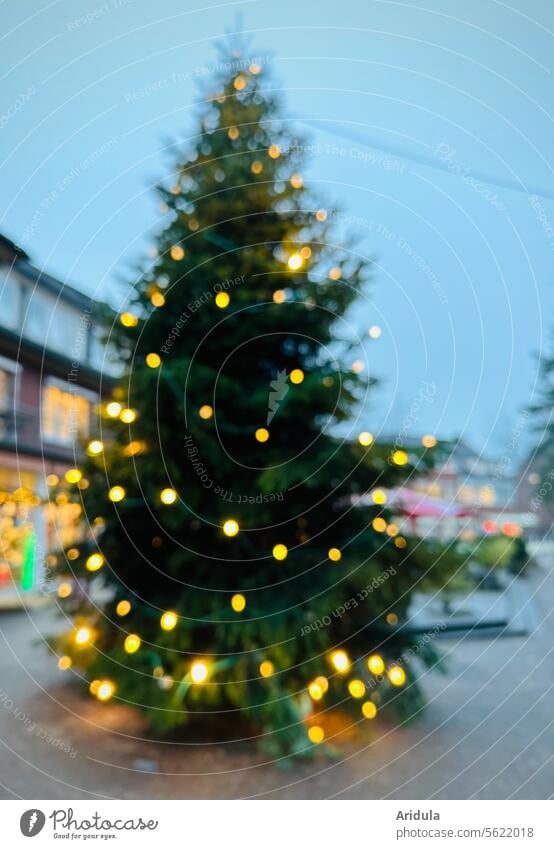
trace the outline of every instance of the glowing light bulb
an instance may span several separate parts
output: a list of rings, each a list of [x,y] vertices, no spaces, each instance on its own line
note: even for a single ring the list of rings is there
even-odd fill
[[[164,295],[160,292],[153,292],[151,296],[151,302],[154,307],[159,308],[163,307],[166,302]]]
[[[391,612],[389,612],[386,616],[386,620],[389,625],[396,625],[398,622],[398,617],[395,613]]]
[[[386,495],[384,491],[380,489],[375,489],[371,494],[372,499],[375,504],[380,505],[385,504],[387,500]]]
[[[399,536],[395,538],[394,543],[397,548],[402,549],[406,547],[407,543],[405,538],[401,536]]]
[[[111,501],[116,503],[122,501],[125,497],[125,493],[126,495],[125,489],[121,486],[117,485],[112,487],[109,491],[108,496]]]
[[[137,412],[129,408],[124,408],[120,414],[120,420],[125,423],[131,423],[136,420],[137,416]]]
[[[380,533],[385,531],[387,526],[386,521],[381,517],[376,517],[372,522],[372,526],[375,531]]]
[[[357,359],[352,363],[351,368],[352,372],[356,374],[360,374],[364,371],[365,365],[363,361],[359,359]]]
[[[104,447],[102,441],[98,440],[92,440],[87,447],[87,454],[90,456],[96,456],[102,453]]]
[[[302,383],[305,377],[304,373],[301,369],[297,368],[292,370],[289,376],[291,383],[297,385]]]
[[[49,487],[53,487],[58,485],[59,481],[59,479],[57,475],[53,474],[49,474],[46,478],[46,482]]]
[[[223,531],[225,535],[229,537],[233,537],[237,535],[239,531],[239,526],[237,521],[233,519],[227,519],[223,524]]]
[[[389,523],[386,528],[386,532],[389,536],[394,537],[398,532],[398,526],[394,523]]]
[[[58,596],[63,599],[68,598],[72,593],[72,587],[71,583],[67,582],[63,582],[59,584],[57,591]]]
[[[437,440],[432,434],[427,434],[422,437],[422,443],[425,448],[434,448],[437,444]]]
[[[368,657],[367,661],[367,665],[370,672],[375,675],[381,675],[385,669],[385,665],[383,659],[379,654],[373,654]]]
[[[341,551],[337,548],[330,548],[328,552],[328,556],[330,560],[336,562],[340,561],[340,560],[342,556]]]
[[[276,290],[273,294],[272,298],[274,302],[274,303],[279,304],[284,303],[286,300],[286,293],[282,290]]]
[[[405,683],[406,679],[406,674],[403,668],[397,665],[393,665],[388,669],[387,673],[389,680],[393,686],[400,687]]]
[[[120,323],[124,326],[129,328],[137,326],[138,322],[138,318],[130,312],[123,312],[120,316]]]
[[[178,615],[173,611],[167,611],[162,614],[160,620],[160,624],[161,628],[165,631],[169,631],[173,630],[176,626],[178,621]]]
[[[228,129],[228,130],[227,134],[230,140],[235,140],[239,138],[239,131],[237,127],[233,126]]]
[[[371,338],[376,339],[380,337],[382,332],[381,328],[376,325],[369,327],[368,334]]]
[[[272,553],[274,558],[279,561],[283,560],[287,557],[288,553],[288,548],[283,544],[276,544],[273,548]]]
[[[279,158],[281,155],[281,150],[278,144],[272,144],[268,149],[268,154],[270,158],[275,159]]]
[[[320,688],[324,694],[328,691],[329,687],[328,681],[326,677],[324,676],[318,676],[315,680],[315,682]]]
[[[68,470],[65,474],[65,478],[68,483],[72,484],[76,484],[81,480],[82,476],[82,472],[75,468]]]
[[[80,553],[78,549],[76,548],[72,548],[67,551],[67,557],[70,561],[74,560],[78,558]]]
[[[232,609],[236,612],[241,612],[245,609],[246,605],[246,598],[241,594],[234,594],[231,600],[231,605]]]
[[[203,682],[207,679],[208,675],[208,667],[204,662],[198,661],[192,664],[190,673],[191,677],[194,682],[198,684]]]
[[[325,736],[324,729],[320,726],[314,725],[309,728],[308,732],[308,736],[311,742],[315,744],[319,744],[324,740]]]
[[[200,407],[198,412],[201,419],[207,420],[213,416],[213,408],[209,405],[205,404]]]
[[[272,676],[275,670],[274,664],[270,660],[265,660],[260,664],[259,671],[261,676],[265,678]]]
[[[323,209],[318,209],[315,214],[316,220],[319,222],[324,222],[327,218],[327,211]]]
[[[299,189],[303,187],[303,179],[301,175],[297,173],[296,173],[291,176],[290,182],[292,187],[296,189]]]
[[[298,270],[302,267],[303,261],[302,256],[298,253],[294,253],[288,258],[287,263],[289,269],[294,271]]]
[[[64,655],[59,658],[57,666],[61,671],[69,669],[72,664],[72,660],[68,655]]]
[[[330,657],[331,662],[337,671],[341,673],[345,673],[349,670],[350,666],[350,662],[349,658],[347,654],[344,650],[337,650],[332,653]]]
[[[87,558],[86,563],[86,569],[92,572],[97,571],[103,566],[105,561],[103,556],[98,552],[92,554]]]
[[[364,431],[358,435],[358,443],[364,447],[368,447],[372,445],[374,441],[373,435],[370,432]]]
[[[123,617],[129,613],[131,609],[131,603],[127,600],[122,600],[118,602],[116,608],[116,612],[118,616]]]
[[[159,367],[161,363],[161,359],[159,355],[155,352],[151,352],[146,355],[145,361],[148,367],[155,369]]]
[[[96,696],[100,701],[105,702],[109,700],[114,695],[115,688],[112,682],[107,680],[102,680],[99,685],[96,691]]]
[[[242,74],[240,74],[234,79],[233,84],[234,88],[238,91],[242,91],[246,87],[247,81],[246,77]]]
[[[316,681],[312,681],[308,686],[308,690],[310,697],[315,701],[320,701],[323,697],[324,693],[320,685]]]
[[[377,714],[377,708],[375,704],[371,701],[367,701],[362,704],[361,709],[364,716],[368,719],[373,719]]]
[[[160,499],[162,503],[166,505],[170,505],[174,503],[177,499],[177,493],[174,489],[170,488],[166,488],[161,491],[160,495]]]
[[[365,693],[365,686],[363,682],[359,679],[352,679],[348,685],[348,689],[350,693],[353,698],[362,698]]]
[[[129,634],[125,639],[124,644],[124,648],[127,653],[132,654],[138,651],[141,645],[141,639],[138,635],[134,634]]]
[[[260,174],[263,170],[263,164],[259,160],[255,160],[251,165],[251,169],[252,173],[256,175]]]
[[[110,401],[106,406],[106,412],[109,417],[113,418],[117,418],[120,413],[122,408],[120,404],[116,401]]]
[[[249,65],[249,70],[251,74],[256,75],[260,73],[261,71],[261,67],[258,63],[253,63]]]
[[[216,294],[215,300],[216,306],[221,309],[225,309],[229,305],[230,301],[230,296],[225,292],[220,292]]]
[[[401,450],[395,450],[391,457],[392,462],[396,465],[402,466],[408,464],[408,455],[405,451]]]
[[[269,431],[265,428],[258,428],[255,432],[255,438],[259,443],[264,443],[268,441],[270,436]]]
[[[84,626],[78,629],[75,634],[75,642],[79,645],[84,645],[91,641],[92,633],[88,627]]]
[[[340,279],[342,273],[340,267],[336,266],[330,269],[329,274],[329,279],[336,281]]]
[[[171,258],[175,261],[179,261],[183,259],[185,255],[184,249],[179,245],[174,245],[170,250],[170,254]]]

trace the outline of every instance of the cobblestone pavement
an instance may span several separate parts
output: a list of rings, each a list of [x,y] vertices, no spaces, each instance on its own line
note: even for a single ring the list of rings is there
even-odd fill
[[[409,726],[394,727],[379,719],[364,724],[360,733],[341,744],[339,757],[331,762],[319,758],[284,770],[268,763],[246,746],[202,746],[163,744],[144,740],[140,721],[133,712],[114,703],[102,706],[78,694],[36,641],[53,629],[53,610],[0,614],[0,695],[5,694],[0,706],[0,798],[247,798],[383,798],[406,799],[439,798],[549,798],[554,792],[554,770],[551,756],[554,743],[552,697],[554,662],[552,654],[554,574],[543,567],[523,583],[534,605],[538,626],[530,636],[444,641],[441,645],[449,655],[449,676],[427,673],[422,683],[430,703],[426,712]]]

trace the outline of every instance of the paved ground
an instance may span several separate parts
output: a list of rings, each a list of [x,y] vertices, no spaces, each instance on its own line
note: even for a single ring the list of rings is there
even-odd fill
[[[249,748],[174,746],[145,741],[140,722],[134,713],[115,704],[103,706],[79,695],[58,671],[41,646],[32,644],[52,628],[52,610],[0,614],[0,798],[247,798],[447,798],[548,798],[554,793],[554,770],[551,756],[554,743],[552,696],[554,665],[552,650],[554,591],[554,573],[543,568],[525,583],[532,600],[539,625],[530,636],[443,642],[442,647],[450,653],[448,678],[428,673],[423,683],[430,702],[426,713],[409,727],[395,728],[379,720],[364,723],[362,732],[341,744],[341,754],[333,763],[323,760],[300,764],[285,771],[267,763]],[[137,757],[157,764],[157,774],[135,769]]]

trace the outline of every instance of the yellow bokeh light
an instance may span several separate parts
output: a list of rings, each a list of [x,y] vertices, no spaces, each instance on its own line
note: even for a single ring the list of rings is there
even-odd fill
[[[120,321],[122,325],[129,328],[134,327],[138,324],[138,318],[130,312],[123,312],[120,316]]]
[[[124,408],[120,414],[120,420],[125,423],[131,423],[136,420],[137,414],[135,410],[128,408]]]
[[[381,517],[376,517],[372,522],[372,526],[375,531],[381,533],[385,531],[387,526],[386,521]]]
[[[329,687],[328,681],[326,677],[324,676],[320,676],[316,677],[315,682],[320,688],[324,694],[328,691]]]
[[[87,454],[90,456],[96,456],[102,453],[104,447],[102,441],[98,440],[93,440],[88,443],[87,450]]]
[[[207,420],[213,416],[213,409],[210,405],[204,404],[199,409],[199,415],[203,420]]]
[[[119,601],[116,607],[116,612],[118,616],[123,617],[127,615],[131,610],[131,603],[127,600],[123,600]]]
[[[386,528],[386,532],[389,536],[394,537],[398,532],[398,526],[394,523],[389,523]]]
[[[146,443],[143,441],[133,440],[122,449],[123,456],[134,456],[142,452],[146,447]]]
[[[265,678],[272,676],[274,674],[275,668],[274,664],[270,660],[266,660],[261,663],[259,669],[260,675]]]
[[[124,644],[124,648],[127,653],[132,654],[138,651],[141,645],[141,638],[136,634],[129,634],[125,639]]]
[[[68,560],[74,560],[78,558],[79,556],[79,549],[75,548],[72,548],[67,551],[67,556]]]
[[[256,160],[252,163],[251,168],[251,172],[256,175],[260,174],[263,170],[263,165],[261,161],[257,160]]]
[[[177,499],[177,493],[174,489],[170,488],[164,488],[160,494],[160,499],[162,503],[166,505],[170,505],[174,503]]]
[[[146,355],[145,361],[148,367],[155,369],[159,367],[161,363],[161,359],[159,355],[155,352],[151,352]]]
[[[362,680],[358,679],[352,679],[348,684],[348,689],[352,697],[357,698],[362,698],[365,693],[365,686]]]
[[[65,474],[65,478],[68,483],[72,484],[76,484],[81,480],[82,476],[82,472],[75,468],[68,470]]]
[[[315,214],[316,220],[320,222],[324,222],[327,218],[327,211],[323,209],[318,209]]]
[[[299,270],[303,264],[303,259],[299,253],[293,253],[288,259],[287,264],[289,269],[295,271]]]
[[[122,408],[120,404],[116,401],[110,401],[106,406],[106,412],[109,417],[113,418],[117,418],[120,413]]]
[[[63,599],[67,598],[71,595],[72,591],[72,587],[71,583],[67,582],[63,582],[59,584],[57,591],[58,596]]]
[[[364,447],[368,447],[372,445],[374,441],[373,435],[370,432],[364,431],[358,435],[358,443]]]
[[[384,672],[385,666],[383,659],[379,654],[373,654],[368,657],[367,661],[367,665],[370,672],[375,675],[380,675]]]
[[[173,611],[167,611],[162,614],[160,620],[160,624],[161,628],[165,631],[169,631],[173,630],[176,626],[178,621],[178,615]]]
[[[253,63],[249,65],[249,70],[251,74],[256,75],[260,73],[261,71],[261,67],[258,63]]]
[[[340,279],[342,273],[340,267],[336,266],[330,269],[329,274],[329,279],[335,281]]]
[[[380,505],[385,504],[387,500],[386,495],[384,491],[380,489],[375,489],[371,494],[372,499],[375,504]]]
[[[296,173],[291,176],[290,183],[293,188],[298,189],[302,188],[303,186],[303,179],[301,175],[297,173]]]
[[[425,448],[432,448],[436,446],[437,442],[437,438],[430,434],[427,434],[422,437],[422,443]]]
[[[389,680],[393,686],[400,687],[405,683],[406,679],[406,674],[403,668],[397,665],[395,665],[390,667],[387,673]]]
[[[100,682],[95,694],[100,701],[105,702],[109,700],[113,696],[115,689],[114,684],[110,681],[105,679]]]
[[[89,686],[89,690],[92,695],[96,695],[101,682],[99,679],[94,679],[96,680],[91,681]]]
[[[393,463],[400,466],[408,464],[408,455],[405,451],[401,450],[395,450],[392,455],[391,459]]]
[[[240,91],[244,90],[246,86],[247,82],[247,78],[242,74],[240,74],[234,79],[233,84],[235,90]]]
[[[323,697],[324,693],[320,685],[317,681],[312,681],[308,686],[308,690],[310,697],[315,701],[320,701]]]
[[[59,658],[57,666],[61,671],[69,669],[72,664],[72,659],[67,655],[64,655]]]
[[[331,662],[334,667],[337,671],[341,673],[345,673],[349,670],[350,666],[350,662],[349,658],[347,654],[344,650],[337,650],[332,653],[330,657]]]
[[[309,259],[312,255],[312,251],[310,247],[308,246],[303,246],[300,251],[300,254],[303,259]]]
[[[208,668],[205,663],[200,661],[196,661],[191,668],[190,674],[193,681],[198,684],[203,682],[207,679],[208,675]]]
[[[398,536],[394,541],[395,546],[400,549],[402,549],[406,547],[407,543],[405,538],[401,536]]]
[[[99,570],[103,566],[105,561],[103,556],[98,552],[92,554],[87,558],[86,562],[86,566],[87,570],[94,572]]]
[[[328,552],[328,556],[330,560],[336,562],[340,561],[340,560],[342,556],[341,551],[337,548],[330,548]]]
[[[239,531],[239,526],[237,521],[233,519],[227,519],[223,524],[223,531],[225,535],[229,537],[233,537],[237,535]]]
[[[255,432],[255,438],[259,443],[264,443],[268,441],[270,436],[269,431],[265,428],[258,428]]]
[[[238,139],[239,135],[239,129],[235,126],[231,126],[228,130],[227,134],[230,140],[234,140]]]
[[[221,309],[225,308],[229,305],[230,301],[230,296],[225,292],[220,292],[216,295],[215,300],[216,306]]]
[[[231,605],[232,609],[236,612],[242,612],[246,607],[246,599],[244,595],[240,594],[234,594],[231,599]]]
[[[389,625],[396,625],[398,622],[398,617],[395,613],[391,612],[389,612],[386,616],[386,620]]]
[[[369,327],[368,334],[371,338],[376,339],[380,337],[382,332],[381,328],[376,325]]]
[[[178,245],[174,245],[170,250],[170,254],[171,258],[175,261],[179,261],[183,259],[185,255],[185,252],[182,246]]]
[[[126,494],[125,490],[122,486],[116,485],[109,490],[108,496],[111,501],[116,503],[121,501],[125,498],[125,494]]]
[[[272,144],[268,149],[268,154],[270,158],[275,159],[279,158],[281,155],[281,150],[278,144]]]
[[[287,557],[288,553],[288,548],[283,544],[279,543],[274,546],[272,552],[274,558],[279,561],[283,560]]]
[[[53,474],[49,474],[46,478],[46,482],[49,487],[53,487],[58,485],[59,481],[59,479],[57,475]]]
[[[362,704],[361,710],[364,716],[368,719],[373,719],[377,714],[377,708],[375,704],[371,701],[367,701]]]
[[[304,373],[301,369],[297,368],[292,370],[289,376],[291,383],[297,385],[302,383],[305,377]]]
[[[356,374],[360,374],[364,371],[365,365],[363,361],[364,360],[358,359],[352,363],[351,368],[352,372]]]
[[[311,742],[315,744],[319,744],[324,740],[325,736],[324,729],[320,726],[314,725],[309,728],[308,732],[308,736]]]
[[[151,302],[154,307],[159,308],[163,307],[166,302],[164,295],[160,292],[153,292],[151,296]]]
[[[83,626],[76,630],[75,637],[75,642],[79,645],[85,645],[90,642],[92,636],[92,632],[87,626]]]
[[[282,290],[276,290],[273,294],[272,298],[273,298],[274,303],[279,304],[284,303],[286,299],[286,293]]]

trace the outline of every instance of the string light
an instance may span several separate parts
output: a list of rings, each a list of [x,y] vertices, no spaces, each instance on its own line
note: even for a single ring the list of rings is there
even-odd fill
[[[105,702],[111,699],[114,694],[115,688],[114,684],[110,681],[105,679],[101,681],[96,692],[96,696],[100,701]]]
[[[298,270],[302,267],[303,261],[302,256],[298,253],[294,253],[288,258],[287,263],[289,269],[294,271]]]
[[[116,503],[122,501],[124,498],[126,493],[124,488],[118,485],[114,485],[109,491],[108,496],[111,501]]]
[[[206,420],[213,416],[213,408],[209,405],[205,404],[200,407],[198,412],[201,419]]]
[[[259,74],[261,70],[261,66],[257,63],[253,63],[249,65],[249,70],[251,74],[255,75]]]
[[[132,456],[140,453],[146,448],[146,444],[144,441],[133,440],[129,444],[125,446],[122,450],[123,455],[127,457]]]
[[[375,531],[380,533],[385,531],[387,526],[386,521],[381,517],[376,517],[372,522],[372,526]]]
[[[258,442],[263,443],[267,442],[270,436],[269,431],[265,428],[258,428],[255,432],[255,438]]]
[[[437,440],[432,434],[427,434],[422,437],[422,443],[425,448],[434,448],[437,444]]]
[[[303,187],[303,180],[301,175],[297,173],[296,173],[291,176],[290,182],[292,187],[296,189],[299,189]]]
[[[323,697],[324,693],[321,687],[317,681],[312,681],[308,686],[308,690],[310,697],[315,701],[320,701]]]
[[[400,687],[405,683],[406,679],[406,675],[404,669],[398,665],[394,665],[388,669],[387,674],[390,682],[393,686]]]
[[[170,254],[171,258],[175,261],[179,261],[183,259],[185,255],[184,249],[179,245],[174,245],[170,250]]]
[[[402,450],[397,450],[393,452],[391,458],[393,463],[396,465],[402,466],[407,464],[409,459],[407,453]]]
[[[318,209],[315,214],[316,220],[319,222],[324,222],[327,218],[327,214],[326,210],[322,209]]]
[[[303,246],[300,251],[300,254],[303,259],[308,259],[312,256],[312,251],[310,247],[308,246]]]
[[[78,645],[82,646],[90,642],[92,637],[92,633],[90,629],[86,626],[82,626],[76,631],[75,636],[75,641]]]
[[[49,474],[46,478],[46,482],[49,487],[53,487],[58,485],[59,481],[59,479],[57,475],[53,474]]]
[[[246,598],[241,594],[234,594],[231,600],[231,606],[234,611],[238,613],[243,611],[246,606]]]
[[[63,671],[69,669],[72,664],[72,659],[68,655],[64,655],[59,658],[57,665],[59,669]]]
[[[281,155],[281,150],[278,144],[272,144],[268,149],[268,154],[270,158],[275,159],[279,158]]]
[[[78,558],[79,556],[79,550],[76,548],[72,548],[67,551],[67,556],[68,560],[72,561]]]
[[[371,494],[372,499],[375,504],[380,505],[385,504],[387,500],[386,495],[384,491],[380,489],[375,489]]]
[[[230,140],[234,140],[238,139],[239,135],[239,131],[237,127],[233,126],[228,129],[228,133],[227,134]]]
[[[374,441],[373,435],[370,432],[364,431],[358,435],[358,441],[361,446],[366,447],[371,446]]]
[[[272,552],[274,558],[279,561],[283,560],[287,557],[288,553],[288,548],[283,544],[279,543],[274,546]]]
[[[275,304],[283,304],[286,300],[286,293],[282,290],[276,290],[273,294],[272,298]]]
[[[120,413],[122,408],[120,404],[116,401],[110,401],[106,406],[106,412],[109,417],[113,418],[117,418]]]
[[[208,667],[204,662],[198,661],[192,664],[190,673],[191,677],[194,682],[198,684],[204,682],[208,676]]]
[[[289,376],[291,383],[298,385],[302,383],[305,377],[304,373],[301,369],[297,368],[292,370]]]
[[[319,744],[324,740],[325,736],[324,729],[320,726],[314,725],[309,728],[308,732],[308,736],[311,742],[315,744]]]
[[[92,572],[97,571],[103,566],[105,561],[103,556],[98,552],[92,554],[87,558],[86,563],[86,569]]]
[[[237,521],[233,519],[227,519],[223,524],[223,531],[225,535],[229,537],[233,537],[237,535],[239,531],[239,526]]]
[[[350,693],[353,698],[362,698],[365,693],[365,686],[362,680],[358,679],[354,679],[349,682],[348,687]]]
[[[230,296],[225,292],[220,292],[216,295],[215,300],[216,306],[221,309],[225,309],[229,305],[230,301]]]
[[[375,675],[381,675],[385,669],[385,665],[382,657],[378,654],[373,654],[368,657],[367,661],[367,665],[370,672]]]
[[[123,617],[129,613],[131,609],[131,603],[127,600],[122,600],[118,602],[116,608],[116,612],[118,616]]]
[[[365,366],[364,362],[360,359],[356,359],[352,364],[351,367],[352,372],[356,374],[361,374],[364,370]]]
[[[340,560],[342,556],[341,551],[337,548],[330,548],[328,552],[328,556],[330,560],[336,562],[340,561]]]
[[[376,339],[380,337],[382,332],[381,328],[376,325],[369,327],[368,334],[371,338]]]
[[[329,687],[328,681],[326,677],[324,676],[318,676],[315,680],[315,682],[320,688],[324,694],[328,691]]]
[[[344,650],[337,650],[332,653],[330,657],[331,662],[337,671],[341,673],[345,673],[349,670],[350,666],[350,662],[349,658],[347,654]]]
[[[68,483],[73,484],[77,484],[81,480],[82,476],[82,472],[75,468],[68,470],[65,474],[65,478]]]
[[[340,279],[341,277],[341,269],[337,266],[330,268],[329,275],[329,279],[336,281]]]
[[[373,719],[377,714],[377,708],[375,704],[371,701],[367,701],[362,704],[361,709],[364,716],[368,719]]]
[[[176,502],[177,497],[177,493],[174,489],[170,488],[164,488],[160,494],[160,498],[161,502],[165,505],[170,505]]]
[[[138,318],[130,312],[123,312],[120,316],[120,323],[127,328],[131,328],[137,326],[138,322]]]
[[[159,367],[161,363],[161,359],[159,355],[155,352],[151,352],[146,355],[145,361],[148,367],[155,369]]]
[[[151,302],[154,307],[159,308],[163,307],[166,302],[164,295],[160,292],[153,292],[151,296]]]
[[[160,620],[160,624],[161,628],[165,631],[170,631],[174,629],[177,624],[178,620],[177,614],[173,611],[167,611],[162,614]]]
[[[386,620],[389,625],[396,625],[398,622],[398,617],[395,613],[391,612],[389,612],[386,616]]]
[[[394,537],[398,532],[398,526],[394,523],[389,523],[386,528],[386,532],[389,536]]]
[[[129,408],[126,408],[121,411],[120,416],[121,421],[125,423],[131,423],[136,420],[137,416],[137,412]]]
[[[395,546],[400,549],[402,549],[406,547],[407,543],[405,538],[401,536],[398,536],[394,541]]]
[[[270,660],[265,660],[260,664],[259,671],[261,676],[265,678],[270,677],[274,674],[275,668],[274,664]]]
[[[104,447],[102,441],[98,440],[92,440],[87,447],[87,454],[90,456],[96,456],[102,453]]]
[[[58,596],[62,599],[68,598],[72,593],[72,587],[71,583],[67,582],[62,582],[58,587],[57,592]]]
[[[141,645],[141,641],[140,637],[136,634],[129,634],[125,639],[124,644],[124,648],[127,653],[132,654],[138,651]]]
[[[238,91],[242,91],[246,87],[247,81],[246,77],[242,74],[240,74],[234,79],[233,84],[234,88]]]
[[[252,173],[256,175],[260,174],[263,170],[263,165],[261,161],[257,160],[256,160],[251,164],[251,169]]]
[[[89,686],[89,690],[92,695],[96,695],[101,682],[99,679],[96,679],[91,682]]]

